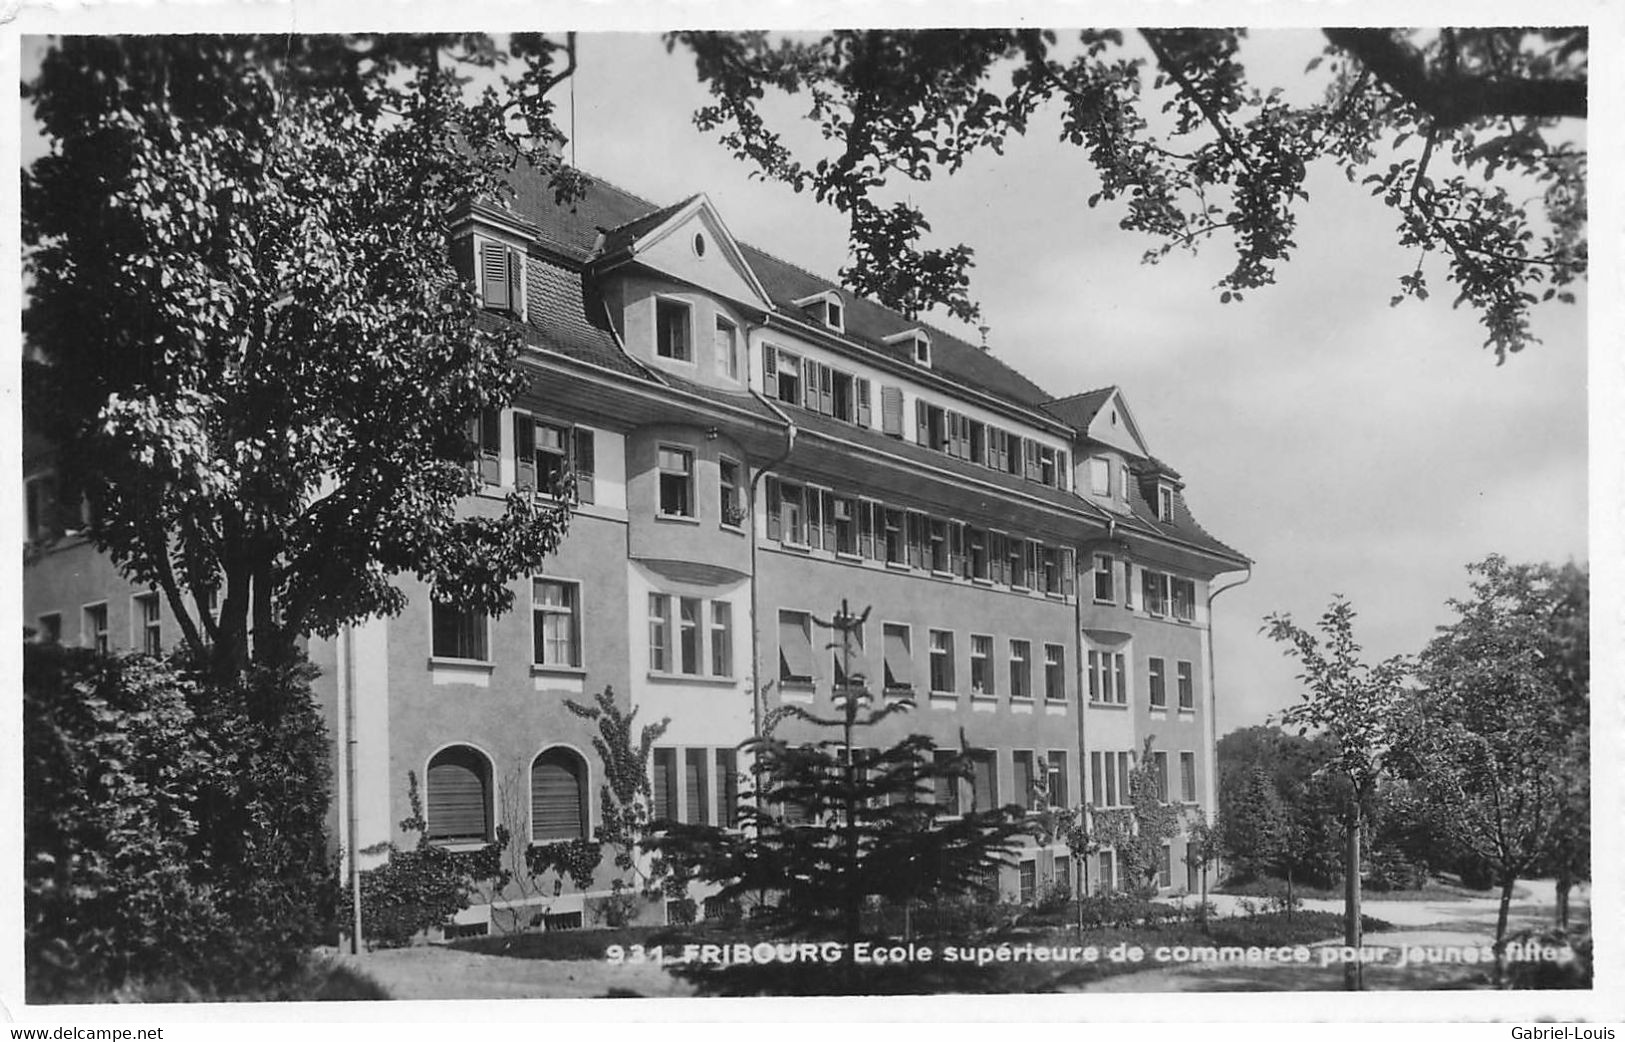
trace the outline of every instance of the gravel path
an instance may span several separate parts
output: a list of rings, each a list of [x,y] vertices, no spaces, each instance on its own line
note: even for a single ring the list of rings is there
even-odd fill
[[[353,968],[380,984],[393,998],[439,1000],[476,999],[594,998],[615,995],[654,997],[686,996],[694,993],[691,987],[653,965],[615,965],[591,960],[567,961],[531,960],[479,954],[438,946],[427,946],[330,957]]]

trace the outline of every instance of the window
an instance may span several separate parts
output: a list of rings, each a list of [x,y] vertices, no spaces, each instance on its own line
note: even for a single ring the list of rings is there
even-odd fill
[[[1119,486],[1118,497],[1127,502],[1130,497],[1130,468],[1126,465],[1119,466]]]
[[[83,644],[98,653],[104,654],[109,651],[108,624],[108,613],[106,603],[87,606],[83,609],[81,639]]]
[[[797,406],[803,405],[801,374],[802,363],[799,357],[770,345],[763,345],[764,392],[770,397]]]
[[[685,823],[699,825],[708,824],[709,799],[707,794],[708,780],[706,749],[688,748],[684,753],[685,805]]]
[[[726,457],[719,457],[719,516],[723,525],[736,528],[741,526],[745,518],[740,489],[740,466],[738,462]]]
[[[62,619],[61,614],[53,612],[40,615],[38,619],[39,624],[37,638],[40,643],[47,644],[57,644],[61,642]]]
[[[1142,583],[1143,601],[1146,609],[1152,616],[1161,616],[1166,614],[1169,597],[1169,575],[1142,569]]]
[[[1094,597],[1096,601],[1105,602],[1115,602],[1113,559],[1111,555],[1097,554],[1094,557]]]
[[[653,672],[671,672],[670,599],[667,595],[651,593],[649,600],[649,635],[650,654],[649,669]]]
[[[1158,519],[1164,521],[1174,521],[1174,491],[1172,487],[1167,485],[1158,485]]]
[[[902,510],[884,509],[884,558],[887,563],[901,565],[907,563],[906,547],[903,530],[904,516]]]
[[[652,766],[653,770],[652,787],[653,805],[650,812],[657,823],[674,823],[680,821],[678,799],[679,793],[677,775],[677,749],[669,747],[658,747],[653,749]]]
[[[855,556],[859,550],[858,533],[858,515],[861,504],[852,498],[836,496],[833,500],[833,521],[835,538],[834,551]]]
[[[552,748],[541,753],[532,764],[531,787],[532,840],[545,841],[583,839],[589,835],[587,816],[587,768],[582,758],[572,751],[564,748]]]
[[[444,842],[485,842],[491,837],[491,766],[483,754],[467,746],[454,746],[438,752],[430,761],[426,775],[426,835],[429,840]]]
[[[832,674],[834,681],[833,688],[836,693],[845,692],[849,687],[861,692],[864,688],[868,672],[865,653],[865,632],[860,624],[850,630],[850,648],[844,646],[840,629],[832,629],[830,635]],[[852,625],[858,621],[853,615],[845,621]]]
[[[996,758],[996,751],[985,749],[971,749],[968,753],[971,776],[972,811],[988,811],[998,806]]]
[[[1162,751],[1153,751],[1152,756],[1152,773],[1155,795],[1159,802],[1168,802],[1169,787],[1168,782],[1168,760],[1167,753]]]
[[[946,573],[951,572],[951,564],[948,539],[948,523],[942,519],[932,518],[929,521],[928,535],[929,541],[929,566],[933,572]]]
[[[1182,710],[1194,710],[1193,680],[1192,665],[1189,661],[1179,661],[1176,665],[1177,679],[1178,707]]]
[[[955,757],[953,752],[938,749],[933,753],[936,771],[933,777],[933,790],[934,801],[946,816],[960,816],[959,777],[949,772]]]
[[[1090,488],[1092,493],[1098,495],[1110,495],[1110,462],[1106,459],[1097,457],[1089,459]]]
[[[723,601],[712,602],[711,633],[711,672],[714,677],[731,677],[733,672],[732,629],[731,604]]]
[[[701,671],[701,601],[695,598],[681,597],[679,602],[678,656],[679,672],[688,675],[698,675]]]
[[[1010,694],[1012,699],[1030,700],[1032,696],[1031,677],[1030,643],[1025,640],[1011,639],[1010,644],[1009,672],[1010,676]]]
[[[1171,582],[1172,604],[1172,613],[1175,619],[1187,622],[1194,622],[1195,589],[1193,580],[1174,578]]]
[[[1036,897],[1036,888],[1037,868],[1035,860],[1024,860],[1018,865],[1019,899],[1022,904],[1030,904],[1034,902]]]
[[[951,694],[955,692],[953,650],[953,635],[950,631],[929,630],[930,646],[930,689],[932,693],[946,693]]]
[[[1111,807],[1127,805],[1130,799],[1130,774],[1131,754],[1124,752],[1092,752],[1091,757],[1091,803],[1098,807]]]
[[[132,601],[132,646],[140,648],[142,653],[149,655],[159,655],[162,651],[160,604],[156,591],[133,596]]]
[[[781,610],[779,614],[780,662],[779,677],[782,684],[812,685],[813,679],[812,624],[809,613]]]
[[[692,361],[690,342],[690,310],[687,305],[674,301],[656,300],[656,350],[659,357],[682,361]]]
[[[659,511],[662,516],[693,517],[693,450],[661,445],[658,450],[659,488]]]
[[[798,485],[784,484],[770,477],[767,482],[768,501],[767,505],[768,537],[789,545],[807,547],[809,532],[807,506],[808,491]]]
[[[571,432],[577,501],[590,504],[595,502],[595,431],[577,426]]]
[[[726,828],[737,828],[738,780],[737,750],[732,748],[721,748],[716,750],[715,771],[717,794],[717,807],[716,822],[718,826]]]
[[[987,532],[973,527],[967,527],[965,536],[968,561],[968,573],[971,578],[985,580],[989,578],[987,547]]]
[[[537,487],[551,492],[559,488],[566,470],[570,431],[566,428],[536,421],[533,425],[534,467]],[[519,448],[519,480],[523,482],[525,447],[522,442]],[[518,429],[521,433],[526,425],[524,416],[518,419]]]
[[[1026,566],[1026,553],[1027,541],[1012,536],[1007,542],[1008,550],[1007,560],[1008,564],[1009,583],[1013,588],[1026,589],[1028,581],[1028,572]]]
[[[521,310],[523,298],[522,262],[518,252],[499,242],[481,241],[479,249],[482,306],[490,309],[517,314]]]
[[[840,300],[831,298],[825,301],[825,321],[829,327],[838,331],[844,331],[844,310]]]
[[[883,664],[885,689],[889,692],[912,692],[913,686],[910,628],[904,624],[886,623],[883,627]]]
[[[1017,804],[1027,811],[1039,810],[1035,789],[1035,764],[1034,753],[1029,750],[1014,750],[1012,754],[1013,764],[1014,797]]]
[[[970,651],[970,677],[973,696],[992,696],[996,693],[992,660],[993,637],[984,635],[972,635]]]
[[[533,583],[533,636],[535,664],[549,666],[579,668],[581,664],[580,643],[580,587],[578,583],[536,579]]]
[[[432,617],[432,653],[435,657],[479,661],[488,661],[487,617],[472,609],[460,609],[434,600],[431,607]]]
[[[501,481],[500,467],[501,449],[501,418],[498,410],[488,410],[466,420],[465,432],[473,447],[473,457],[469,465],[485,484],[498,485]]]
[[[1087,654],[1087,669],[1090,701],[1105,704],[1125,704],[1127,699],[1126,680],[1126,656],[1122,653],[1090,650]]]
[[[1064,702],[1066,697],[1065,690],[1065,648],[1058,644],[1045,644],[1045,674],[1046,700]]]
[[[926,540],[927,518],[923,515],[910,511],[906,513],[906,534],[907,564],[914,568],[926,568]]]
[[[1049,752],[1046,767],[1046,780],[1049,806],[1064,809],[1068,804],[1066,759],[1068,754],[1063,750],[1054,750]]]
[[[1188,803],[1196,801],[1196,765],[1194,752],[1186,751],[1180,753],[1181,787],[1181,800]]]
[[[718,372],[736,380],[739,376],[739,364],[737,344],[737,327],[729,320],[718,314],[715,321],[715,335],[714,339],[715,363]]]
[[[1158,873],[1158,884],[1160,888],[1166,888],[1171,886],[1171,846],[1165,843],[1161,846]]]
[[[1157,657],[1150,657],[1148,661],[1148,677],[1149,703],[1152,708],[1166,708],[1167,704],[1164,671],[1164,659]]]
[[[1114,891],[1115,887],[1113,868],[1115,859],[1112,851],[1100,851],[1098,858],[1098,872],[1099,878],[1098,885],[1101,893],[1108,893]]]

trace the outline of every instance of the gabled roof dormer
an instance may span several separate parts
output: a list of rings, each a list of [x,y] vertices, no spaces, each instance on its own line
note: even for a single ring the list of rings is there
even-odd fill
[[[463,278],[472,285],[483,307],[488,310],[523,319],[527,313],[527,290],[525,274],[525,259],[530,243],[536,239],[539,230],[536,224],[507,208],[477,201],[469,203],[453,212],[450,224],[452,262]]]
[[[906,348],[912,361],[919,366],[929,369],[932,365],[931,338],[923,329],[914,328],[884,337],[884,342],[891,345],[900,345]]]
[[[831,289],[811,296],[794,300],[793,303],[804,310],[814,321],[837,333],[844,333],[846,308],[840,293]]]
[[[764,311],[771,310],[770,296],[713,205],[702,192],[672,206],[656,210],[611,229],[601,229],[586,263],[598,275],[633,262],[721,297]]]

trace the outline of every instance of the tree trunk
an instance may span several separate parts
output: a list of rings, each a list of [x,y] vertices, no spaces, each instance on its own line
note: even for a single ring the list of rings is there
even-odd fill
[[[1573,881],[1567,873],[1563,872],[1557,877],[1556,896],[1556,924],[1565,931],[1569,924],[1570,898]]]
[[[1506,932],[1509,915],[1509,907],[1515,884],[1515,878],[1509,875],[1502,880],[1495,938],[1493,950],[1495,955],[1495,983],[1498,988],[1504,986],[1505,968]]]
[[[1362,946],[1360,837],[1361,815],[1358,800],[1353,800],[1346,821],[1345,882],[1345,947],[1352,949],[1353,957],[1345,961],[1345,989],[1355,991],[1363,990],[1363,965],[1359,955]]]
[[[1293,866],[1288,863],[1287,870],[1287,894],[1286,917],[1288,922],[1292,922],[1293,910],[1295,902],[1294,877]]]

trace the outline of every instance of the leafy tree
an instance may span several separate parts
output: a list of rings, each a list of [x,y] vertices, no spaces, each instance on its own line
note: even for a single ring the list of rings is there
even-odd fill
[[[829,717],[793,704],[770,712],[761,734],[743,747],[755,760],[753,790],[740,794],[740,830],[670,824],[646,846],[693,869],[695,877],[720,886],[717,895],[724,903],[765,893],[771,900],[759,910],[763,921],[790,934],[838,938],[849,946],[861,939],[862,911],[873,899],[902,905],[928,897],[976,894],[985,884],[986,873],[1009,860],[1010,851],[1030,829],[1021,807],[971,807],[953,819],[933,797],[938,786],[956,786],[972,776],[969,749],[941,758],[931,738],[913,734],[885,748],[865,748],[862,733],[914,708],[911,699],[895,699],[874,707],[863,672],[851,655],[853,636],[869,613],[851,614],[844,603],[830,620],[814,620],[834,634],[830,647],[847,655],[846,686],[833,691],[835,715]],[[778,726],[789,719],[833,733],[828,738],[796,743],[777,735]],[[850,987],[857,968],[849,957],[841,963]]]
[[[1468,567],[1475,577],[1470,598],[1450,601],[1458,616],[1429,645],[1419,661],[1422,687],[1405,700],[1403,724],[1394,748],[1395,768],[1425,790],[1441,830],[1491,864],[1501,893],[1496,936],[1497,970],[1501,971],[1509,906],[1516,878],[1537,868],[1553,866],[1571,882],[1585,871],[1578,859],[1589,845],[1588,816],[1589,667],[1585,637],[1589,601],[1587,574],[1576,566],[1514,565],[1496,554]]]
[[[1297,106],[1249,81],[1245,30],[1142,28],[1131,41],[1121,31],[1086,29],[1069,38],[1045,29],[836,31],[816,38],[703,32],[674,33],[667,45],[689,49],[712,96],[694,121],[763,176],[812,193],[847,216],[852,262],[840,273],[849,286],[910,314],[938,304],[967,322],[978,315],[969,291],[970,247],[924,248],[927,216],[910,201],[884,202],[895,182],[928,181],[1031,131],[1052,132],[1084,151],[1099,182],[1088,204],[1118,204],[1122,227],[1157,239],[1146,260],[1228,236],[1236,262],[1215,288],[1226,303],[1274,281],[1277,266],[1290,257],[1310,165],[1321,160],[1364,182],[1396,214],[1398,242],[1417,252],[1417,267],[1399,277],[1399,299],[1429,295],[1422,261],[1440,255],[1461,302],[1477,309],[1499,362],[1531,341],[1527,316],[1538,295],[1572,300],[1567,287],[1586,273],[1586,156],[1562,122],[1586,117],[1588,30],[1579,28],[1326,29],[1323,51],[1308,62],[1325,89],[1320,103]],[[803,94],[825,146],[814,154],[797,154],[772,120],[771,96]],[[1515,194],[1539,193],[1543,217],[1532,222]]]
[[[32,1001],[101,1000],[114,989],[146,981],[174,983],[192,997],[226,997],[298,978],[308,950],[331,924],[333,882],[321,825],[326,813],[326,735],[310,693],[308,668],[252,669],[233,684],[216,684],[184,661],[96,656],[86,650],[24,644],[22,678],[23,935],[27,992]]]
[[[1235,873],[1245,877],[1254,877],[1277,870],[1291,841],[1289,821],[1273,780],[1263,767],[1254,767],[1240,791],[1233,796],[1222,821],[1222,835],[1227,857]]]
[[[1294,624],[1288,615],[1276,614],[1265,619],[1264,632],[1273,640],[1286,643],[1303,670],[1297,677],[1305,686],[1300,702],[1283,712],[1282,722],[1304,734],[1311,730],[1325,734],[1333,744],[1333,755],[1327,767],[1347,784],[1344,824],[1345,944],[1355,949],[1361,946],[1360,884],[1361,874],[1360,838],[1368,807],[1381,775],[1381,758],[1391,743],[1394,731],[1394,711],[1406,669],[1404,661],[1395,657],[1371,666],[1361,660],[1361,649],[1353,637],[1354,608],[1342,597],[1336,598],[1317,623],[1321,637]],[[1350,991],[1362,987],[1361,963],[1353,959],[1347,964],[1345,982]]]
[[[25,366],[27,421],[56,444],[64,490],[89,497],[91,537],[131,580],[160,589],[189,647],[211,650],[220,671],[287,659],[297,638],[403,608],[395,577],[414,574],[452,604],[497,613],[510,607],[509,579],[534,572],[562,535],[567,515],[513,496],[500,517],[459,517],[455,505],[478,486],[466,424],[509,401],[521,385],[518,335],[477,326],[475,302],[447,256],[446,214],[472,198],[502,199],[508,172],[521,161],[539,166],[562,199],[579,191],[580,179],[547,151],[559,138],[547,92],[574,69],[574,46],[518,33],[501,49],[485,36],[82,36],[57,39],[25,93],[52,149],[23,173],[22,229],[31,288],[24,329],[38,359]],[[465,88],[472,71],[503,74],[476,97]]]

